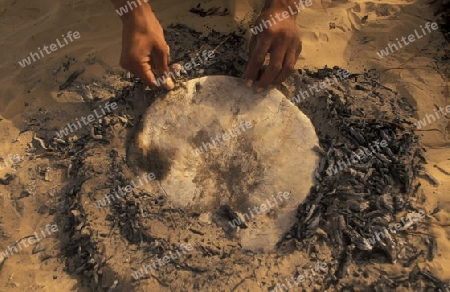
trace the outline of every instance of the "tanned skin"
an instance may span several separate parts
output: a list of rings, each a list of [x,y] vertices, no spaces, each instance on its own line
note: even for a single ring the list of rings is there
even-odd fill
[[[121,66],[143,80],[147,85],[157,87],[156,77],[162,77],[165,72],[170,72],[169,64],[170,60],[168,47],[164,37],[163,30],[149,3],[141,0],[141,5],[122,15],[121,20],[123,25],[122,42],[122,50],[120,60]],[[243,77],[245,78],[248,87],[253,87],[256,92],[260,92],[266,89],[271,85],[277,85],[284,81],[292,71],[302,48],[298,30],[295,23],[298,14],[289,15],[289,17],[270,26],[251,38],[249,52],[249,61]],[[274,16],[288,10],[289,6],[294,7],[295,0],[267,0],[256,22],[257,26],[264,20],[271,20],[270,15]],[[257,80],[258,73],[262,66],[268,53],[271,61],[259,80]],[[127,4],[127,0],[111,0],[117,10]],[[165,85],[168,90],[173,89],[173,83],[169,79]]]

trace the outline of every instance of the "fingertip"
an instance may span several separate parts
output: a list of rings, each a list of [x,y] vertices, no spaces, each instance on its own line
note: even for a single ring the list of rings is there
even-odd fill
[[[165,89],[169,90],[169,91],[174,89],[175,85],[172,79],[172,78],[169,77],[166,79],[166,83],[164,85]]]
[[[171,71],[174,72],[177,77],[181,76],[180,75],[180,71],[181,72],[183,68],[179,63],[174,63],[176,64],[171,65]]]
[[[260,93],[264,91],[266,89],[264,87],[258,86],[254,89],[255,93]]]
[[[136,75],[147,85],[151,87],[156,87],[158,86],[155,78],[152,72],[150,71],[141,70],[140,72],[136,72]]]
[[[252,86],[254,82],[253,80],[249,79],[247,79],[245,84],[247,84],[245,85],[249,88],[252,87]]]

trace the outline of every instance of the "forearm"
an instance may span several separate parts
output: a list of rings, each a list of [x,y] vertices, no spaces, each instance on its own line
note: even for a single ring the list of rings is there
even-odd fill
[[[265,4],[263,9],[276,8],[283,8],[287,9],[290,5],[293,9],[294,8],[298,1],[300,4],[301,0],[266,0]]]
[[[154,14],[148,1],[142,0],[110,0],[114,6],[122,21],[126,20],[133,17],[139,16],[143,16],[143,17],[149,13]]]
[[[138,3],[138,0],[110,0],[110,1],[115,7],[117,9],[121,7],[129,5],[128,4],[128,2],[135,2],[139,7],[140,3],[139,5],[140,2],[142,5],[149,5],[148,1],[142,0],[140,0]]]

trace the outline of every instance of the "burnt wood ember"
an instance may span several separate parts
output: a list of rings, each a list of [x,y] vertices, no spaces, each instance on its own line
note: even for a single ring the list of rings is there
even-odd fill
[[[321,159],[316,175],[318,182],[304,204],[299,207],[298,221],[294,227],[295,235],[300,247],[326,241],[340,256],[335,276],[342,279],[347,273],[347,267],[351,261],[362,256],[376,258],[381,255],[385,258],[380,260],[394,263],[399,261],[405,264],[418,259],[420,248],[409,241],[407,230],[393,232],[388,227],[400,221],[401,214],[417,211],[413,202],[419,186],[415,181],[418,174],[425,176],[435,184],[434,180],[423,171],[421,165],[423,159],[418,137],[406,117],[411,116],[411,107],[404,98],[399,98],[398,94],[378,82],[375,70],[369,73],[357,74],[354,79],[342,80],[340,84],[319,97],[326,100],[326,108],[323,112],[335,127],[336,131],[328,136],[320,135]],[[306,70],[303,74],[311,79],[328,77],[339,68],[324,68],[317,73]],[[377,107],[360,96],[377,96],[381,101]],[[298,105],[305,112],[309,112],[311,105],[306,101]],[[319,219],[316,229],[311,228],[315,217]],[[328,237],[318,236],[319,229],[325,231]],[[373,147],[374,143],[383,142],[386,147]],[[373,287],[381,289],[381,283]],[[417,224],[413,224],[411,228],[418,228]],[[435,253],[430,249],[430,257]],[[367,84],[372,84],[369,90]]]

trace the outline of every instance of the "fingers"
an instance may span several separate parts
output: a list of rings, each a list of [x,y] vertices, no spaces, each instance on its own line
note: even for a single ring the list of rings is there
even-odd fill
[[[135,75],[141,79],[145,84],[151,87],[156,87],[160,86],[160,81],[151,70],[149,65],[142,64],[139,68],[137,68],[133,71],[131,72],[135,72]]]
[[[254,37],[253,43],[251,42],[250,52],[250,56],[249,60],[244,76],[247,86],[251,87],[257,77],[259,69],[262,67],[263,63],[272,43],[272,39],[266,38],[258,38]]]
[[[156,50],[150,55],[153,56],[136,57],[142,55],[137,53],[124,57],[124,61],[121,61],[121,66],[125,69],[133,73],[137,77],[141,79],[145,84],[151,87],[158,87],[162,86],[171,91],[175,87],[172,78],[176,78],[174,74],[175,70],[169,68],[168,64],[169,62],[169,55],[168,51]]]
[[[250,43],[249,61],[244,76],[247,87],[255,86],[255,91],[259,93],[266,89],[270,84],[278,84],[284,81],[292,72],[302,48],[300,39],[296,39],[270,38],[266,36],[265,38],[257,37],[253,36]],[[267,53],[270,53],[270,61],[269,65],[265,70],[259,81],[256,82],[257,75],[264,62]]]
[[[301,51],[301,42],[298,43],[293,46],[289,46],[289,48],[284,58],[282,69],[280,73],[275,79],[273,82],[275,84],[279,84],[283,82],[290,75],[294,69],[299,55]]]
[[[252,36],[250,40],[249,49],[249,60],[253,59],[253,56],[256,50],[255,51],[256,43],[256,37],[254,36]],[[254,79],[250,80],[247,76],[248,76],[249,68],[249,63],[247,63],[247,66],[245,71],[243,77],[246,81],[246,85],[247,87],[251,87],[253,84]]]
[[[287,44],[278,45],[275,42],[270,50],[270,61],[269,66],[265,69],[264,73],[259,81],[255,84],[255,90],[257,93],[261,92],[267,88],[275,80],[282,70],[286,52],[288,48]]]
[[[167,50],[159,50],[152,53],[152,66],[154,71],[159,78],[157,79],[163,80],[162,84],[167,90],[171,90],[174,88],[174,84],[172,78],[175,79],[175,76],[173,70],[169,69],[169,50],[167,45]]]
[[[142,62],[136,61],[132,63],[128,63],[121,62],[121,67],[131,72],[136,76],[142,80],[146,85],[151,86],[157,86],[157,84],[155,76],[151,70],[149,65],[148,62]]]

